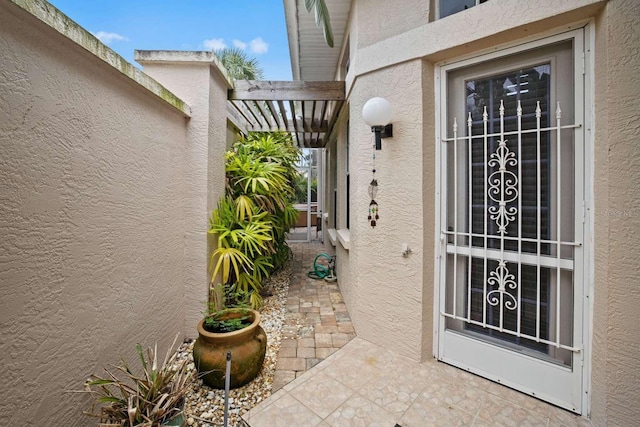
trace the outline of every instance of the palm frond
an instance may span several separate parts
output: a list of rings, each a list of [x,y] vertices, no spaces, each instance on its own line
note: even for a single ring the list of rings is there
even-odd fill
[[[245,51],[236,47],[222,48],[214,52],[232,79],[239,80],[262,80],[264,77],[264,73],[262,69],[259,65],[257,59],[248,57]]]
[[[240,275],[241,271],[249,271],[253,268],[251,260],[241,251],[235,248],[218,247],[212,254],[211,259],[211,265],[216,258],[217,260],[211,276],[213,281],[218,274],[221,273],[223,283],[228,283],[232,267],[236,277]]]
[[[316,25],[318,27],[322,27],[324,37],[326,42],[329,47],[334,47],[334,43],[332,30],[329,13],[328,9],[324,0],[305,0],[305,7],[309,13],[314,12]]]

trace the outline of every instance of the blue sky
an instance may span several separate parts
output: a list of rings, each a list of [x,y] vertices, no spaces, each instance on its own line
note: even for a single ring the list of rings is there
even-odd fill
[[[133,50],[211,50],[224,46],[237,46],[244,49],[250,57],[255,57],[264,71],[266,80],[291,80],[291,68],[282,0],[48,0],[56,7],[73,20],[100,39],[128,61],[138,66],[133,59]]]

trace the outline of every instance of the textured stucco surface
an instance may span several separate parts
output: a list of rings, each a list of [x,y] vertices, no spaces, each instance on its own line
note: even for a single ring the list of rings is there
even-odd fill
[[[548,0],[531,0],[524,2],[508,0],[492,0],[459,13],[429,23],[425,17],[422,25],[361,48],[357,51],[352,66],[356,67],[355,74],[360,75],[398,63],[413,59],[427,57],[433,62],[475,53],[482,49],[492,48],[553,29],[562,27],[571,22],[592,17],[596,11],[604,5],[605,0],[555,0],[552,5]],[[370,27],[373,23],[365,21],[357,23],[358,33]],[[375,14],[365,14],[364,19],[374,19]],[[422,0],[413,0],[414,4],[422,6]],[[416,10],[412,8],[404,8],[404,14],[408,10]],[[358,2],[358,8],[363,6]]]
[[[590,284],[592,311],[589,315],[591,348],[587,348],[586,360],[591,419],[594,425],[635,425],[640,417],[640,322],[640,289],[637,285],[640,272],[640,251],[636,250],[640,235],[640,151],[639,147],[640,87],[634,73],[640,65],[640,11],[636,0],[591,1],[565,0],[552,3],[538,0],[525,3],[493,0],[465,12],[418,26],[408,17],[396,19],[401,28],[392,31],[381,27],[376,11],[389,7],[381,2],[358,2],[349,27],[352,51],[347,83],[350,104],[351,178],[351,251],[337,247],[340,284],[358,335],[409,356],[424,359],[432,354],[433,323],[435,164],[435,78],[432,65],[475,55],[582,26],[592,20],[594,43],[587,55],[587,68],[593,58],[594,70],[591,83],[596,91],[586,112],[592,118],[593,145],[589,149],[587,179],[593,179],[593,194],[587,195],[587,202],[592,204],[586,219],[592,230],[593,258],[586,260],[593,274]],[[383,150],[377,154],[380,213],[379,225],[372,231],[366,224],[367,186],[370,179],[369,130],[362,121],[360,109],[370,96],[385,96],[394,107],[394,138],[383,141]],[[415,252],[407,259],[399,257],[399,247],[405,241]],[[343,136],[337,138],[338,170],[342,167]],[[340,195],[346,190],[338,172]],[[412,5],[418,9],[423,3],[415,0]],[[421,71],[417,65],[416,57],[422,59]]]
[[[594,193],[595,263],[592,369],[592,419],[595,425],[636,425],[640,417],[640,310],[640,288],[638,280],[640,276],[640,252],[637,245],[640,240],[640,134],[640,90],[634,70],[640,69],[640,13],[637,2],[629,0],[611,0],[596,21],[595,71],[595,189]]]
[[[207,266],[208,258],[213,242],[211,238],[207,243],[208,217],[220,198],[224,193],[224,155],[227,145],[226,92],[231,85],[218,68],[211,52],[159,52],[137,51],[136,60],[142,64],[146,73],[153,77],[186,101],[192,107],[192,117],[188,124],[186,159],[189,166],[185,172],[189,185],[185,190],[187,194],[185,213],[188,217],[193,219],[193,226],[185,230],[185,241],[184,246],[185,256],[189,261],[184,272],[187,285],[184,293],[190,296],[187,300],[185,310],[186,320],[184,333],[192,338],[197,336],[197,324],[205,308],[203,303],[207,297]]]
[[[181,101],[184,110],[157,94],[11,2],[0,2],[0,281],[3,293],[0,303],[0,356],[5,372],[0,393],[0,417],[3,425],[95,425],[90,419],[79,416],[88,403],[86,395],[65,392],[80,389],[87,376],[122,357],[135,362],[134,344],[152,345],[157,340],[162,351],[200,315],[202,296],[206,291],[206,224],[209,190],[223,187],[214,174],[210,176],[208,144],[224,145],[226,132],[223,108],[226,86],[206,68],[201,78],[206,98],[198,107],[215,112],[215,118],[185,119],[188,104],[165,89],[170,98]]]
[[[422,61],[413,61],[359,78],[352,88],[349,107],[350,117],[349,153],[350,171],[350,247],[347,266],[338,248],[338,267],[341,289],[358,335],[370,341],[384,345],[416,360],[422,359],[422,309],[423,291],[422,268],[423,226],[419,216],[422,210],[422,153],[423,147],[422,118]],[[376,152],[376,177],[379,183],[379,191],[376,199],[380,207],[380,219],[376,228],[371,228],[367,220],[367,212],[370,200],[367,190],[371,178],[373,147],[372,132],[362,119],[361,110],[365,102],[373,96],[382,96],[389,100],[393,109],[394,137],[382,141],[382,150]],[[414,252],[408,258],[401,257],[402,243],[407,243]],[[338,165],[344,164],[342,160],[339,141],[338,152]],[[339,189],[345,188],[338,176]],[[340,229],[345,225],[339,220]]]
[[[422,26],[429,21],[430,0],[363,0],[355,2],[356,8],[358,28],[358,47],[362,48],[406,32],[415,28]]]

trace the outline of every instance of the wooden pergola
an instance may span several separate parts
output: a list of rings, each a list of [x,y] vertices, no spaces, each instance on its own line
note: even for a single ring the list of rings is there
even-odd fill
[[[345,100],[345,81],[262,81],[240,80],[235,82],[235,88],[229,91],[228,98],[229,106],[228,111],[234,122],[243,124],[242,131],[282,131],[291,132],[295,137],[300,147],[311,148],[320,148],[326,145]]]

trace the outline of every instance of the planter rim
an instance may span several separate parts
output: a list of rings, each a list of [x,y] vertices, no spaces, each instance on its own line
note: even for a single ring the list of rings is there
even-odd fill
[[[204,327],[205,318],[202,318],[199,322],[197,328],[198,332],[201,336],[213,339],[221,339],[223,338],[228,339],[238,337],[247,334],[256,329],[260,322],[261,318],[260,314],[257,310],[241,308],[231,308],[223,310],[223,312],[237,312],[242,311],[250,313],[254,316],[251,324],[241,329],[231,332],[216,333],[207,331]]]

